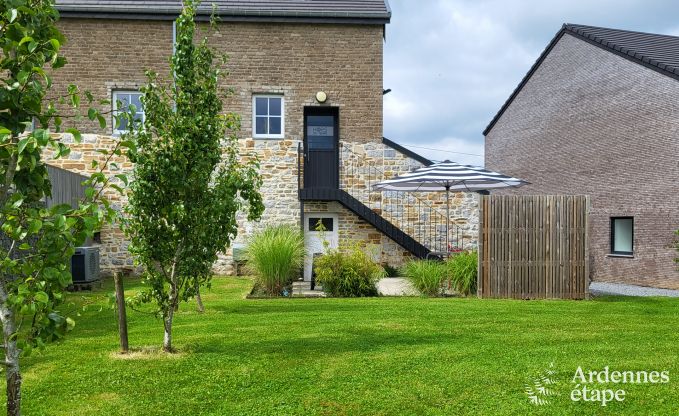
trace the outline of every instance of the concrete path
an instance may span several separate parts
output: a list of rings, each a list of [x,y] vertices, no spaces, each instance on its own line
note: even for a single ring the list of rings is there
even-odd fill
[[[384,278],[378,281],[377,286],[378,291],[380,295],[387,296],[416,296],[420,294],[412,287],[409,281],[403,278],[395,278]]]
[[[589,288],[591,294],[595,296],[602,295],[611,295],[634,296],[649,297],[653,296],[674,297],[679,297],[679,290],[662,289],[623,284],[596,282],[592,282]]]

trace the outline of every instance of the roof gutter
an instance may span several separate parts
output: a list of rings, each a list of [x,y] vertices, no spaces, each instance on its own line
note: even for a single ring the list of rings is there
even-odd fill
[[[307,11],[303,13],[297,12],[275,11],[230,10],[226,13],[217,11],[216,15],[223,21],[298,22],[338,23],[375,24],[386,24],[390,22],[391,12],[385,13],[372,13],[322,12]],[[175,20],[182,8],[176,7],[155,8],[153,9],[128,7],[124,9],[113,7],[97,6],[58,6],[61,17],[72,18],[128,19],[137,20]],[[212,9],[199,9],[196,13],[196,20],[203,21],[209,20],[212,14]]]

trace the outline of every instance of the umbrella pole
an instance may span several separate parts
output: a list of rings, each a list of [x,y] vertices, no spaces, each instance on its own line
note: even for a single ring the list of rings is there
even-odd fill
[[[450,250],[449,230],[450,228],[450,210],[449,191],[450,187],[446,185],[446,202],[447,206],[446,229],[446,251],[449,252]]]
[[[446,198],[447,212],[446,221],[447,219],[446,226],[446,246],[445,244],[446,251],[446,255],[447,253],[446,259],[449,259],[451,254],[450,251],[449,228],[450,224],[450,215],[449,186],[446,186]],[[450,268],[448,265],[445,267],[446,273],[446,277],[447,281],[448,291],[450,291],[452,283],[450,275]]]

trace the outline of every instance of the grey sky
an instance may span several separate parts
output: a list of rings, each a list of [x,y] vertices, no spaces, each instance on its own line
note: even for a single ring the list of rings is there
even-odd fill
[[[385,96],[384,127],[385,136],[401,144],[483,155],[483,130],[564,22],[666,34],[679,35],[679,1],[648,0],[558,1],[542,0],[389,0],[392,10],[392,21],[387,27],[384,66],[384,87],[393,89],[391,93]],[[415,151],[435,160],[447,159],[472,164],[483,164],[483,157],[441,152],[410,147]]]

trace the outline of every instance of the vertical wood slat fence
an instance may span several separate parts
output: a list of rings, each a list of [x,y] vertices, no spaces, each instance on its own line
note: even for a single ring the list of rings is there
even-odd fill
[[[52,166],[46,165],[48,173],[51,182],[52,188],[51,192],[52,196],[46,199],[46,206],[50,207],[61,204],[70,204],[73,208],[77,207],[78,203],[85,195],[85,186],[81,183],[89,178],[76,173]]]
[[[542,299],[549,298],[572,299],[583,299],[589,297],[589,210],[590,202],[588,196],[572,195],[546,196],[531,196],[487,195],[481,197],[481,209],[479,233],[479,255],[478,292],[480,297],[492,298]]]

